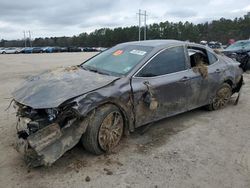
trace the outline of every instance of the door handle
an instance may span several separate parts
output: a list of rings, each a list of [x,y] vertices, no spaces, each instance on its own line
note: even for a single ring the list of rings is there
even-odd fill
[[[189,80],[189,77],[185,76],[183,78],[182,77],[180,81],[183,82]]]
[[[217,70],[214,72],[219,73],[222,71],[220,69],[215,69]]]

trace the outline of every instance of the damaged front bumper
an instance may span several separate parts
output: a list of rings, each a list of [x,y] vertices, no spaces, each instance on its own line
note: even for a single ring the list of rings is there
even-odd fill
[[[88,124],[88,118],[83,119],[74,119],[68,122],[65,126],[61,127],[58,123],[52,123],[25,137],[19,137],[16,143],[16,147],[17,151],[23,154],[24,159],[28,166],[35,167],[43,165],[48,166],[52,165],[55,161],[61,157],[64,153],[75,146],[79,141],[82,135],[85,131]],[[18,127],[22,127],[22,130],[18,130],[18,136],[20,132],[26,131],[28,122],[29,124],[29,119],[24,117],[19,117],[18,123]]]
[[[27,139],[21,138],[18,139],[16,144],[16,148],[18,152],[22,153],[24,156],[25,162],[30,166],[51,165],[54,161],[52,158],[47,155],[48,150],[50,147],[52,145],[62,137],[62,133],[58,124],[54,123],[52,124],[47,126],[33,134],[27,137]],[[56,155],[57,157],[58,150],[54,150],[53,153],[49,153],[49,155],[53,155],[56,161]],[[19,123],[23,123],[22,119],[21,117]],[[26,125],[22,125],[23,128]]]

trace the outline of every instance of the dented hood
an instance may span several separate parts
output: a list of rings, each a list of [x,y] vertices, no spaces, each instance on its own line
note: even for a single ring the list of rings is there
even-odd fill
[[[13,92],[13,96],[16,101],[20,103],[31,107],[37,109],[58,107],[61,104],[67,100],[78,96],[105,86],[118,78],[113,76],[99,74],[94,72],[87,71],[79,67],[73,66],[75,67],[60,68],[50,71],[48,71],[39,75],[26,80],[22,86]]]

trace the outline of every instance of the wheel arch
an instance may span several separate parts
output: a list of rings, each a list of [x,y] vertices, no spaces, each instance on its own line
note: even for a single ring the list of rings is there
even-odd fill
[[[117,103],[119,102],[111,101],[107,101],[105,102],[104,102],[98,105],[93,109],[90,111],[93,111],[98,108],[100,108],[106,105],[113,105],[115,106],[120,110],[123,117],[125,127],[124,128],[125,131],[124,132],[125,134],[129,134],[127,133],[134,130],[130,124],[131,124],[129,118],[129,116],[127,112],[124,107],[124,105]]]
[[[228,84],[233,88],[233,82],[231,78],[226,78],[228,79],[225,79],[223,83],[227,83]]]
[[[128,132],[133,132],[135,128],[134,125],[134,116],[132,108],[132,103],[128,101],[126,105],[122,102],[121,101],[110,98],[109,98],[105,100],[100,99],[97,103],[96,100],[89,98],[89,100],[88,102],[85,97],[85,100],[81,101],[74,102],[74,106],[73,104],[72,107],[78,115],[79,117],[84,118],[85,118],[90,115],[94,115],[96,109],[101,107],[105,105],[113,105],[117,107],[121,112],[124,119],[125,127],[125,133],[128,134],[130,133]]]

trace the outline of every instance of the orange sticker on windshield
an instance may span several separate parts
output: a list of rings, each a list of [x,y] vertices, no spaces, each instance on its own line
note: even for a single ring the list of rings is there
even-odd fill
[[[118,50],[113,53],[114,56],[118,56],[122,54],[123,54],[123,50]]]

